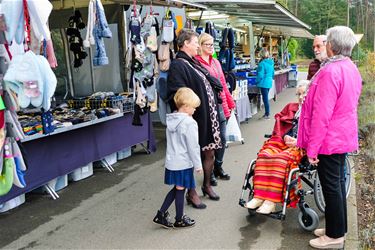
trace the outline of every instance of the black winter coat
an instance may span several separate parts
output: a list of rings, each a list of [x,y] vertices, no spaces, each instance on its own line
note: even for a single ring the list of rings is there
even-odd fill
[[[198,66],[200,62],[188,56],[185,52],[179,51],[176,56],[176,59],[172,61],[170,67],[168,75],[167,86],[168,101],[170,105],[172,111],[176,111],[176,107],[173,99],[174,95],[179,88],[184,87],[189,87],[197,94],[201,101],[201,105],[197,108],[193,116],[198,124],[199,136],[199,143],[201,148],[211,143],[214,143],[214,140],[212,132],[212,123],[210,117],[208,100],[206,88],[204,83],[200,75],[196,72],[183,60],[179,60],[178,58],[182,58],[188,61],[193,65]]]

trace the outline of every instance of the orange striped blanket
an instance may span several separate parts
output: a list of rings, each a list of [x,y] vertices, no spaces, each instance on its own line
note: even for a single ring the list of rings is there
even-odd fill
[[[298,164],[303,156],[303,151],[295,147],[290,148],[286,146],[282,138],[274,136],[265,142],[258,154],[255,167],[253,180],[254,184],[254,197],[259,199],[268,200],[277,203],[282,202],[285,195],[287,180],[290,170],[298,168]],[[295,193],[295,187],[291,191],[289,196],[291,201],[289,205],[290,206],[295,208],[298,201],[298,197]],[[301,189],[301,183],[299,179],[297,186]]]

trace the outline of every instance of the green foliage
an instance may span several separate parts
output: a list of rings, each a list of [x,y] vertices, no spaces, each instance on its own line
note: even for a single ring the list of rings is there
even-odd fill
[[[327,29],[333,26],[338,25],[346,25],[346,16],[347,0],[313,0],[315,1],[307,0],[301,0],[301,9],[299,17],[300,19],[312,26],[311,32],[314,34],[324,34]]]
[[[295,60],[297,55],[297,51],[299,46],[298,41],[295,39],[291,38],[288,45],[288,50],[291,55],[291,60]]]

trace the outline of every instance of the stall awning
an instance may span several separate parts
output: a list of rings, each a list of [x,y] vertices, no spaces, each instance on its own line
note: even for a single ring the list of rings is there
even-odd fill
[[[190,1],[184,0],[153,0],[151,5],[158,6],[166,6],[175,7],[179,8],[186,7],[193,9],[198,9],[203,10],[207,8],[207,7],[203,5],[198,3],[194,3]],[[52,5],[53,3],[54,9],[58,9],[77,8],[87,7],[89,2],[89,0],[51,0]],[[116,3],[126,5],[130,5],[134,3],[134,1],[132,0],[102,0],[103,5]],[[136,3],[138,5],[150,5],[152,1],[148,0],[137,0]]]
[[[219,1],[211,0],[190,0],[196,3],[202,3],[211,10],[215,10],[221,14],[225,14],[244,20],[250,21],[255,25],[262,25],[268,27],[272,27],[273,30],[281,32],[282,34],[297,37],[302,37],[313,38],[312,34],[307,31],[312,28],[308,25],[300,20],[284,7],[272,0],[223,0]]]

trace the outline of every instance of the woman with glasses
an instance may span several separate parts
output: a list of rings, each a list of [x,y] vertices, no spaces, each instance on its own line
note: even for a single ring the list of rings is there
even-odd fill
[[[177,38],[177,45],[179,49],[176,55],[176,59],[171,62],[167,83],[167,92],[169,99],[169,103],[172,111],[177,110],[172,98],[180,87],[189,87],[196,93],[201,101],[201,105],[196,110],[193,117],[198,124],[199,136],[203,165],[204,183],[203,181],[202,191],[204,195],[208,195],[210,199],[217,200],[220,198],[214,191],[210,183],[210,176],[213,170],[214,164],[214,154],[216,150],[222,147],[219,124],[218,111],[218,92],[222,90],[222,86],[214,82],[209,78],[209,74],[206,69],[202,67],[198,61],[194,58],[198,53],[199,46],[197,33],[191,30],[182,29]],[[194,208],[203,209],[207,207],[204,205],[194,187],[188,190],[186,197],[187,203],[192,204]]]
[[[224,90],[220,94],[222,103],[218,105],[219,111],[220,132],[221,138],[222,148],[215,150],[215,156],[214,169],[211,175],[211,185],[216,186],[217,182],[216,177],[225,180],[229,180],[230,176],[222,168],[225,150],[226,142],[225,138],[226,132],[226,124],[231,114],[231,110],[235,109],[235,104],[233,99],[228,89],[223,71],[222,70],[220,62],[216,59],[212,57],[214,50],[214,40],[212,36],[206,33],[204,33],[199,36],[199,47],[200,45],[199,54],[195,58],[200,62],[202,66],[206,68],[211,75],[212,76],[219,80]]]

